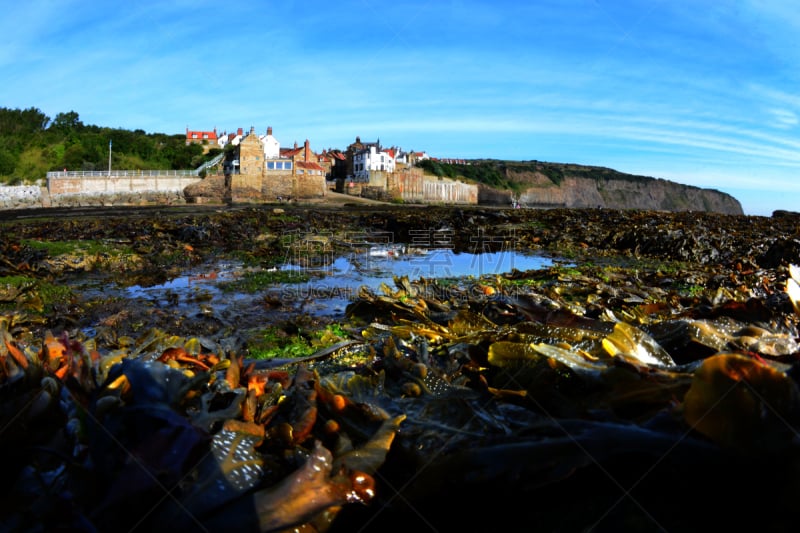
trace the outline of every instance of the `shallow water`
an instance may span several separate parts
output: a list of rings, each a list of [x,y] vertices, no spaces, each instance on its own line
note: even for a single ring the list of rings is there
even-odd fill
[[[513,251],[505,251],[476,254],[470,253],[456,253],[449,249],[439,249],[394,253],[378,254],[373,249],[334,259],[332,264],[310,268],[287,265],[283,268],[291,270],[310,271],[323,276],[306,283],[281,285],[278,291],[282,299],[303,300],[309,304],[313,313],[323,315],[343,313],[346,305],[355,298],[362,285],[376,291],[383,284],[394,287],[394,277],[407,276],[410,280],[427,279],[453,279],[469,277],[478,278],[488,275],[496,275],[518,270],[523,271],[549,267],[554,262],[549,258],[537,255],[528,255]]]
[[[357,288],[364,285],[372,289],[379,287],[381,283],[393,284],[393,276],[408,276],[410,280],[423,279],[459,278],[469,276],[477,278],[487,275],[502,274],[516,269],[521,271],[549,267],[553,260],[537,255],[527,255],[514,251],[506,251],[476,254],[470,253],[456,253],[449,249],[437,249],[407,253],[401,253],[389,251],[383,256],[384,249],[366,251],[337,258],[329,265],[307,268],[301,266],[287,265],[283,268],[291,270],[305,270],[323,274],[323,278],[315,283],[332,287],[344,287]]]
[[[300,264],[287,262],[280,269],[311,274],[311,280],[303,283],[280,283],[257,295],[223,291],[218,284],[234,280],[245,273],[245,268],[239,263],[227,261],[205,266],[172,279],[164,283],[147,287],[136,285],[115,291],[120,296],[131,299],[143,298],[153,302],[178,306],[196,305],[200,302],[219,312],[232,305],[246,305],[249,300],[266,297],[287,302],[298,302],[304,312],[322,316],[343,315],[346,305],[355,298],[362,285],[376,291],[383,283],[394,287],[393,276],[408,276],[409,280],[426,279],[452,279],[501,274],[515,270],[522,271],[549,267],[553,262],[550,258],[513,251],[478,253],[456,253],[450,249],[411,249],[401,246],[368,248],[329,260],[327,264]]]

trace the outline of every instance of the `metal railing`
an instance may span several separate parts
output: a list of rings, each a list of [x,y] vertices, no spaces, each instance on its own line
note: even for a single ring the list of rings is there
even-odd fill
[[[224,158],[226,154],[223,152],[216,156],[212,159],[206,162],[196,169],[194,170],[198,174],[204,170],[212,167],[220,163]]]
[[[102,177],[138,177],[136,176],[147,177],[176,176],[198,176],[200,170],[113,170],[109,171],[55,171],[47,172],[47,178],[64,178],[87,177],[101,178]]]

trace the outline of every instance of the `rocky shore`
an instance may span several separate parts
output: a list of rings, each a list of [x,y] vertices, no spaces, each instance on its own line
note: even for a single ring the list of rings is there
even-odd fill
[[[541,531],[705,531],[716,527],[789,531],[798,520],[800,404],[800,214],[779,212],[772,217],[602,209],[519,209],[392,206],[344,203],[246,207],[102,208],[3,218],[4,241],[0,244],[0,428],[0,451],[8,460],[6,491],[0,501],[0,527],[11,530],[199,529],[345,531],[509,529],[522,524]],[[387,234],[394,242],[464,252],[517,251],[547,255],[555,262],[546,268],[441,279],[396,277],[392,286],[357,291],[339,314],[318,316],[310,291],[273,290],[288,283],[323,284],[324,277],[291,278],[279,268],[288,257],[318,265],[354,250],[353,245]],[[191,285],[182,292],[167,285],[188,273]],[[241,264],[230,279],[215,268]],[[745,491],[747,505],[726,511]],[[162,294],[142,290],[160,284]]]

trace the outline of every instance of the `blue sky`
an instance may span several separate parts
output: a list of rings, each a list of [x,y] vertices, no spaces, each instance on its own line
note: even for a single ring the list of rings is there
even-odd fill
[[[533,160],[597,165],[728,192],[740,201],[746,214],[769,215],[774,209],[800,210],[800,45],[800,12],[793,2],[762,0],[680,0],[610,1],[600,0],[504,1],[262,1],[236,2],[141,0],[135,2],[32,0],[5,5],[0,30],[4,43],[0,50],[0,107],[40,109],[52,118],[59,112],[75,111],[86,124],[180,134],[186,129],[227,131],[254,126],[261,134],[270,125],[283,147],[309,139],[312,149],[345,148],[357,137],[441,157]]]

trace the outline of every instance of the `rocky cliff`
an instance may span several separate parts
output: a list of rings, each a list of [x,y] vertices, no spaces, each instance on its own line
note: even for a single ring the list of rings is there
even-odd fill
[[[503,164],[502,170],[508,183],[513,184],[516,191],[482,185],[479,192],[479,203],[509,205],[516,196],[522,205],[532,207],[601,207],[613,209],[631,209],[677,211],[700,211],[739,215],[744,214],[740,202],[730,195],[713,189],[705,189],[656,178],[626,174],[609,169],[576,165],[531,162],[523,164]]]

